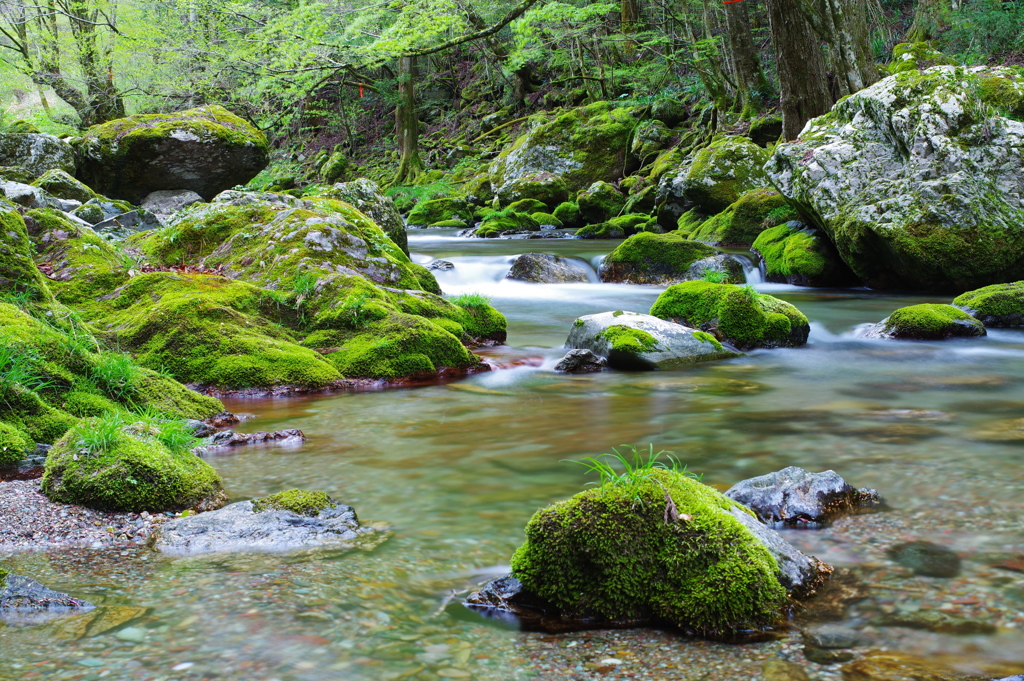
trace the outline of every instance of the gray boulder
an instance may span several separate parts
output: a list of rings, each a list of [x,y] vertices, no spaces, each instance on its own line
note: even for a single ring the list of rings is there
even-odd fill
[[[136,233],[160,227],[161,223],[155,215],[143,209],[138,209],[116,215],[93,225],[93,230],[109,240],[122,240]]]
[[[43,189],[26,184],[10,181],[0,181],[0,193],[9,201],[30,209],[51,207],[47,194]]]
[[[267,501],[282,495],[231,504],[219,510],[179,518],[162,525],[153,543],[154,547],[165,554],[176,556],[236,552],[269,552],[278,553],[318,548],[341,549],[354,547],[376,531],[361,525],[353,508],[337,502],[323,494],[324,503],[317,507],[287,507]]]
[[[702,362],[734,357],[739,353],[728,350],[710,334],[650,316],[633,312],[615,311],[580,317],[574,323],[564,347],[572,349],[586,349],[606,358],[611,368],[629,370],[643,370],[666,369]]]
[[[53,619],[94,609],[94,605],[88,602],[48,588],[30,578],[13,574],[0,570],[0,621],[10,626],[28,626],[37,625]]]
[[[590,350],[585,349],[572,349],[554,367],[555,372],[570,373],[590,373],[602,371],[607,367],[607,360],[595,354]]]
[[[779,471],[739,482],[727,491],[724,495],[752,509],[763,522],[777,526],[790,526],[811,527],[818,526],[839,515],[871,507],[880,503],[879,493],[869,489],[855,489],[831,469],[820,473],[812,473],[799,467],[791,466]]]
[[[73,149],[69,144],[54,136],[40,133],[0,133],[0,166],[12,166],[20,169],[33,179],[41,176],[50,170],[62,170],[69,173],[75,173],[75,157]]]
[[[334,184],[326,195],[349,203],[372,220],[408,255],[409,253],[407,231],[402,217],[391,198],[383,194],[379,186],[370,180],[363,178],[350,182]]]
[[[1019,151],[1024,145],[1024,77],[1011,68],[936,66],[919,73],[916,69],[890,76],[840,101],[830,113],[810,121],[797,141],[779,145],[765,168],[774,186],[834,242],[844,262],[870,287],[959,292],[992,284],[1022,279],[1024,266],[1024,158]]]
[[[142,202],[142,208],[158,216],[167,216],[203,200],[199,194],[190,190],[182,189],[180,190],[159,190],[148,194]]]
[[[581,259],[538,253],[526,253],[516,257],[510,270],[506,275],[506,279],[535,283],[586,283],[590,281],[591,268]]]

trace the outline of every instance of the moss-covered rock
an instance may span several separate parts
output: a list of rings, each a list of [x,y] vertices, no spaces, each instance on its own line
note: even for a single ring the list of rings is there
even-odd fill
[[[24,458],[34,445],[27,433],[13,425],[0,421],[0,467],[14,464]]]
[[[11,293],[23,294],[33,301],[48,302],[53,300],[52,294],[45,280],[35,263],[24,219],[18,209],[0,198],[0,290]]]
[[[56,169],[71,173],[75,173],[76,163],[74,149],[67,143],[52,135],[37,133],[12,133],[0,133],[0,167],[14,168],[25,175],[21,178],[13,177],[14,173],[5,173],[11,181],[21,181],[28,178],[38,178],[48,171]]]
[[[913,72],[938,65],[951,65],[955,63],[951,58],[938,51],[929,42],[917,42],[915,43],[900,43],[893,46],[892,60],[887,67],[888,73],[893,74],[905,72]]]
[[[748,136],[757,146],[765,147],[778,141],[782,135],[783,127],[782,117],[776,114],[772,114],[757,119],[751,122],[748,132]]]
[[[507,209],[515,212],[529,214],[546,211],[547,207],[544,203],[535,199],[521,199],[521,200],[514,202],[507,206]]]
[[[41,490],[53,501],[80,505],[104,511],[127,512],[154,512],[175,511],[197,507],[206,510],[222,506],[226,498],[223,492],[220,477],[212,467],[185,447],[172,452],[157,435],[146,429],[127,426],[111,429],[108,440],[99,445],[91,434],[111,427],[101,419],[87,419],[57,442],[47,455]]]
[[[720,213],[711,217],[690,232],[687,238],[713,245],[738,246],[750,245],[764,229],[798,219],[798,215],[778,192],[770,188],[762,187],[746,193]]]
[[[552,214],[566,227],[576,227],[582,225],[582,220],[578,205],[575,201],[566,201],[558,205],[554,210]]]
[[[244,120],[216,104],[167,114],[141,114],[101,124],[88,129],[78,143],[78,177],[95,190],[105,195],[139,204],[150,192],[168,189],[189,189],[209,200],[222,191],[248,182],[267,165],[269,145],[264,134]]]
[[[506,209],[489,214],[475,231],[474,236],[486,238],[495,238],[507,233],[514,233],[530,231],[539,231],[540,223],[528,214],[516,212],[507,207]]]
[[[378,185],[367,179],[361,178],[354,181],[334,184],[324,196],[340,200],[350,204],[377,224],[385,233],[394,242],[408,255],[408,239],[405,224],[392,199],[384,194]]]
[[[464,229],[468,227],[467,223],[458,219],[449,219],[427,225],[431,228],[447,228]]]
[[[337,505],[326,492],[318,491],[313,491],[294,489],[290,489],[271,495],[252,500],[253,511],[259,513],[268,510],[282,510],[289,511],[298,515],[310,517],[316,517],[325,509],[334,507]]]
[[[679,281],[690,277],[690,268],[697,261],[716,255],[718,251],[705,244],[685,239],[676,232],[661,235],[644,232],[630,237],[605,258],[600,267],[599,274],[602,281],[617,283],[652,284]]]
[[[638,159],[641,164],[652,159],[666,144],[671,136],[669,129],[662,121],[655,119],[648,119],[638,124],[634,130],[630,149],[633,156]]]
[[[606,182],[595,182],[577,196],[577,205],[579,209],[580,218],[587,224],[596,224],[608,221],[611,218],[617,216],[624,207],[626,199],[614,186]]]
[[[561,228],[565,226],[559,219],[552,214],[541,212],[536,212],[531,215],[531,217],[542,226],[552,226],[556,228]]]
[[[457,219],[467,222],[471,222],[473,217],[471,206],[462,198],[455,197],[429,200],[420,202],[408,213],[407,220],[409,225],[424,226],[451,219]]]
[[[1007,86],[1024,93],[1024,76],[1015,68],[936,66],[921,72],[913,70],[892,75],[838,102],[830,113],[812,120],[798,140],[778,146],[767,168],[774,185],[816,226],[824,230],[852,271],[869,287],[959,292],[993,284],[1020,279],[1024,252],[1024,207],[1009,187],[1015,187],[1024,168],[1024,159],[1016,152],[1024,142],[1024,123],[986,101],[986,95],[1005,97]],[[986,86],[992,77],[1006,81],[997,90]]]
[[[531,120],[530,129],[502,152],[490,167],[489,172],[497,195],[501,196],[509,183],[541,173],[561,178],[569,192],[578,191],[597,181],[614,182],[625,175],[631,134],[636,122],[632,110],[616,106],[608,102],[599,102],[585,107],[577,108],[555,114],[537,114]]]
[[[763,258],[765,274],[768,281],[818,287],[850,286],[857,283],[857,279],[841,259],[837,251],[825,235],[796,221],[766,229],[758,235],[753,244],[752,250]]]
[[[568,199],[568,191],[565,181],[559,176],[551,173],[539,172],[510,180],[500,187],[497,197],[502,206],[507,206],[523,199],[533,199],[541,202],[545,206],[537,210],[550,211]]]
[[[733,514],[745,510],[713,489],[680,473],[654,468],[621,485],[606,484],[537,512],[526,526],[526,541],[512,557],[512,572],[526,589],[553,605],[564,619],[624,623],[635,622],[668,624],[706,637],[725,637],[746,630],[763,630],[781,622],[788,603],[786,589],[778,582],[778,567],[772,555]]]
[[[621,239],[644,231],[647,224],[651,221],[651,216],[644,214],[629,214],[618,216],[597,224],[589,224],[576,231],[575,236],[585,239],[597,238],[602,239]]]
[[[885,337],[899,339],[940,340],[956,337],[976,337],[986,335],[984,325],[978,320],[962,310],[951,305],[937,304],[919,304],[897,309],[885,320],[879,324],[878,334]]]
[[[1024,326],[1024,282],[1017,282],[992,285],[962,294],[953,300],[952,304],[983,323],[987,327],[1017,327]]]
[[[809,332],[809,321],[795,306],[772,296],[756,292],[753,288],[702,281],[691,281],[671,286],[659,296],[650,311],[650,315],[670,320],[709,332],[719,340],[742,350],[764,347],[793,347],[805,345]]]
[[[747,192],[766,185],[768,181],[762,168],[769,157],[769,152],[743,137],[720,137],[695,155],[681,183],[682,194],[703,210],[710,214],[723,211]]]
[[[76,179],[67,172],[59,169],[51,169],[33,182],[33,186],[39,187],[51,195],[60,198],[74,200],[84,203],[99,197],[96,193],[82,182]]]

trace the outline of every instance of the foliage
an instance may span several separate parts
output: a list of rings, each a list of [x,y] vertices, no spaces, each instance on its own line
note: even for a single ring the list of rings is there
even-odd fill
[[[680,462],[671,451],[662,450],[655,452],[651,443],[646,453],[632,445],[620,445],[624,452],[612,447],[612,454],[605,453],[595,457],[587,457],[575,462],[586,467],[588,473],[596,473],[600,477],[598,482],[593,481],[586,484],[596,484],[600,486],[612,486],[629,487],[651,479],[653,472],[658,469],[667,470],[699,480],[703,477],[687,471],[687,465],[680,466]],[[621,472],[616,468],[622,468]],[[665,460],[661,460],[664,455]]]

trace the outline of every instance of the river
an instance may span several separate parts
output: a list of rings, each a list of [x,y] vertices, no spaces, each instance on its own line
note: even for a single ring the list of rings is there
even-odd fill
[[[514,254],[531,251],[577,256],[595,264],[616,244],[602,241],[461,239],[442,229],[409,233],[414,260],[447,259],[456,267],[436,274],[445,293],[484,293],[509,319],[508,345],[486,351],[497,362],[527,359],[534,365],[494,371],[445,385],[311,397],[228,401],[229,410],[256,414],[244,431],[300,428],[309,439],[299,447],[253,447],[211,457],[233,501],[293,488],[321,489],[356,508],[361,519],[389,525],[391,536],[375,550],[278,556],[242,555],[171,560],[144,550],[35,552],[6,557],[4,567],[100,604],[147,608],[128,636],[114,631],[77,640],[56,639],[44,629],[0,628],[0,678],[91,679],[226,679],[318,681],[322,679],[574,679],[579,678],[756,679],[763,660],[786,657],[806,666],[814,679],[835,679],[838,673],[803,660],[797,637],[739,646],[694,641],[670,632],[626,631],[545,636],[478,621],[458,606],[457,595],[504,570],[533,511],[583,489],[585,468],[570,461],[626,444],[670,450],[708,483],[724,489],[739,480],[790,465],[836,470],[855,486],[874,487],[889,501],[889,511],[841,520],[828,529],[785,533],[800,548],[838,566],[856,568],[873,594],[848,615],[875,645],[919,654],[972,673],[1002,674],[1024,669],[1024,573],[995,566],[1024,553],[1024,442],[989,441],[1004,420],[1024,417],[1024,331],[992,330],[986,338],[932,343],[860,340],[855,329],[907,304],[947,299],[859,290],[813,290],[763,283],[751,269],[754,286],[800,307],[813,324],[807,347],[752,352],[741,358],[668,372],[559,375],[551,370],[573,321],[579,315],[618,309],[647,312],[662,288],[600,284],[528,285],[503,280]],[[935,541],[965,556],[961,577],[944,579],[912,576],[886,559],[886,547],[912,538]],[[932,610],[998,625],[994,635],[960,636],[877,626],[879,616]]]

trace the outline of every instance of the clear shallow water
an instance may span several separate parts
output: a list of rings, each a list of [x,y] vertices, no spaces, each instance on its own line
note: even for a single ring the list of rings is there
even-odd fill
[[[968,672],[993,671],[1024,661],[1024,575],[991,566],[1010,555],[1024,553],[1024,445],[978,441],[976,434],[1003,420],[1024,417],[1024,331],[996,331],[980,340],[922,344],[857,340],[856,326],[880,320],[898,306],[943,299],[860,290],[825,291],[766,284],[757,287],[794,303],[813,321],[806,348],[755,352],[736,360],[671,372],[562,376],[550,371],[574,317],[616,308],[646,312],[661,288],[599,284],[531,285],[502,280],[513,255],[531,250],[580,257],[594,264],[615,245],[607,242],[462,240],[434,231],[409,235],[416,260],[451,259],[456,270],[436,273],[446,293],[483,292],[509,319],[509,345],[492,351],[496,356],[543,358],[542,365],[493,372],[444,386],[304,398],[231,402],[228,409],[258,414],[244,429],[302,428],[309,440],[300,448],[250,448],[211,458],[235,501],[294,487],[322,489],[355,507],[363,520],[387,523],[393,535],[374,551],[170,560],[144,550],[35,553],[5,557],[2,566],[100,604],[142,607],[147,612],[131,623],[134,640],[121,640],[115,631],[76,640],[61,639],[50,629],[0,629],[0,678],[230,679],[589,678],[591,671],[573,666],[621,651],[692,661],[662,678],[751,678],[765,658],[790,655],[783,642],[736,647],[693,642],[670,634],[651,642],[651,632],[620,632],[614,649],[583,654],[591,635],[544,637],[477,622],[446,600],[503,570],[534,510],[582,489],[582,468],[567,461],[628,443],[672,450],[709,483],[725,488],[738,480],[790,465],[835,469],[855,485],[875,487],[892,503],[891,512],[847,519],[824,531],[788,533],[800,547],[838,565],[860,569],[875,593],[853,616],[859,625],[882,612],[940,608],[998,624],[997,635],[961,637],[869,627],[875,643],[942,659]],[[952,580],[908,577],[885,560],[884,549],[893,543],[921,537],[959,550],[966,559],[963,577]],[[929,410],[938,414],[908,416],[900,410]],[[815,665],[811,676],[834,678]]]

